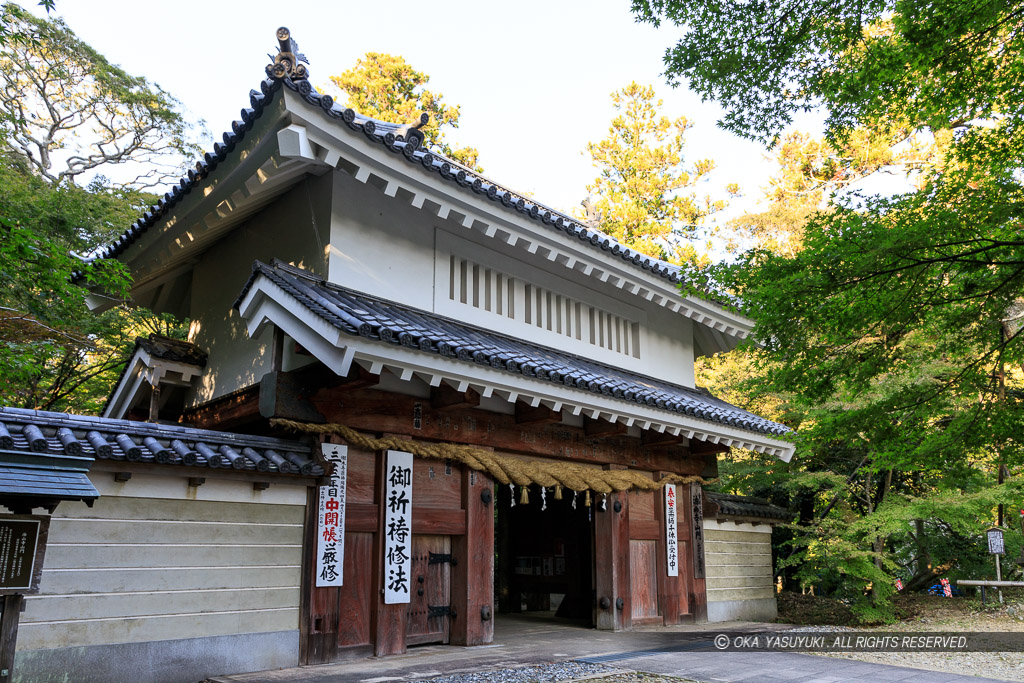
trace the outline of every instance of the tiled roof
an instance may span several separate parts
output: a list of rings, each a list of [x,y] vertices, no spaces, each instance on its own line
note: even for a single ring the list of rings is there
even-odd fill
[[[9,454],[0,451],[0,502],[15,512],[28,512],[34,507],[47,507],[52,510],[60,501],[75,500],[85,501],[90,504],[100,495],[86,475],[91,459],[80,458],[69,462],[68,458],[50,457],[33,457],[30,462],[8,462]]]
[[[205,367],[207,360],[208,354],[197,346],[191,343],[154,334],[150,334],[148,338],[139,337],[135,338],[135,347],[122,369],[117,381],[112,384],[104,405],[104,412],[112,399],[122,387],[122,382],[127,374],[133,368],[135,359],[142,350],[148,353],[151,357],[168,361],[183,363],[200,367]]]
[[[136,338],[136,348],[141,348],[155,358],[205,367],[208,354],[197,346],[189,342],[170,338],[154,334],[150,334],[148,338]]]
[[[344,109],[336,105],[330,95],[318,93],[308,81],[271,76],[261,82],[259,91],[250,90],[250,107],[241,109],[241,118],[233,122],[231,127],[195,167],[151,207],[115,241],[100,252],[99,258],[115,258],[164,216],[211,173],[232,152],[283,87],[296,92],[312,105],[319,107],[325,116],[353,134],[359,134],[401,157],[425,173],[436,174],[443,180],[471,191],[546,226],[563,235],[563,239],[577,239],[593,248],[613,254],[641,269],[648,271],[675,284],[683,280],[679,267],[631,250],[605,234],[572,217],[507,188],[450,159],[421,148],[423,137],[417,125],[389,123],[361,115],[349,108]],[[724,305],[725,294],[708,292],[705,298]]]
[[[253,264],[253,273],[235,305],[239,306],[258,276],[266,277],[315,314],[341,331],[388,344],[398,344],[427,353],[437,354],[469,363],[488,365],[492,368],[581,389],[627,401],[643,404],[758,433],[779,436],[791,433],[790,429],[715,398],[705,391],[671,384],[500,334],[399,304],[385,301],[327,283],[299,269],[277,262],[269,266],[258,261]]]
[[[717,512],[716,517],[721,518],[737,517],[782,520],[790,520],[795,516],[790,511],[775,505],[764,499],[755,497],[743,496],[713,492],[705,492],[706,498],[717,506]]]
[[[4,454],[4,465],[19,455],[42,454],[88,459],[156,463],[186,467],[249,470],[281,475],[322,476],[325,470],[311,459],[310,447],[293,441],[191,428],[179,425],[152,423],[11,408],[0,408],[0,453]]]

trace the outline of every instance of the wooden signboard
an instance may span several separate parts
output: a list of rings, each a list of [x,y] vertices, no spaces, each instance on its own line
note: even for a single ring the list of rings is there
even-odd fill
[[[384,604],[401,604],[410,602],[410,580],[412,548],[412,485],[413,457],[411,453],[390,450],[387,454],[387,466],[385,474],[385,517],[384,540],[385,547],[384,564]]]
[[[0,618],[0,683],[6,683],[12,679],[19,620],[25,594],[38,593],[42,571],[50,516],[18,515],[0,515],[0,593],[3,597]]]
[[[16,515],[2,515],[0,519],[0,595],[29,594],[38,592],[42,569],[50,516]]]
[[[316,587],[343,586],[347,468],[347,445],[323,444],[323,455],[325,460],[333,464],[333,468],[326,485],[319,487],[316,572]]]
[[[665,507],[666,543],[667,563],[666,561],[667,576],[672,577],[678,576],[678,519],[677,515],[678,509],[675,484],[668,484],[664,487]]]

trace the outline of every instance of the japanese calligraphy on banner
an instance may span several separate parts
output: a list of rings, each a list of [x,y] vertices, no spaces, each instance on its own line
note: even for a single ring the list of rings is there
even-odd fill
[[[412,490],[413,457],[411,453],[390,450],[387,455],[385,491],[384,562],[384,604],[410,603]]]
[[[345,523],[345,508],[347,469],[347,446],[332,444],[323,444],[323,457],[333,465],[333,471],[328,480],[327,485],[319,487],[318,526],[316,572],[316,587],[343,586]]]
[[[667,575],[671,577],[678,576],[678,531],[676,486],[672,484],[664,485],[665,500],[666,547],[667,551]]]

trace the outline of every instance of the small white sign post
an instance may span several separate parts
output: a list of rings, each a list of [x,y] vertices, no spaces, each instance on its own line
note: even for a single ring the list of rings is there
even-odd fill
[[[664,486],[665,496],[665,514],[666,536],[667,566],[667,574],[670,578],[678,576],[678,519],[677,515],[678,511],[676,488],[675,484],[668,484]]]
[[[1000,555],[1005,553],[1004,535],[1002,529],[995,527],[991,527],[987,532],[988,549],[990,553],[994,555],[996,568],[996,580],[1001,582],[1001,570]],[[1000,587],[998,590],[1000,604],[1003,604],[1003,595]]]
[[[347,472],[347,445],[323,444],[322,449],[324,459],[333,464],[333,470],[326,485],[319,487],[318,524],[316,571],[316,587],[343,586],[343,576],[345,532],[345,507]]]
[[[412,487],[413,457],[411,453],[390,450],[387,455],[384,504],[385,508],[384,545],[384,604],[410,603],[411,541]]]

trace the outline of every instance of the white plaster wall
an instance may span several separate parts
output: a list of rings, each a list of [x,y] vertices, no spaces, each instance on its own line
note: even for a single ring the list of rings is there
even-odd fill
[[[579,274],[538,255],[533,255],[450,220],[441,220],[426,211],[412,207],[401,194],[392,198],[370,183],[360,183],[345,172],[334,173],[334,197],[329,255],[329,279],[332,283],[456,319],[490,330],[689,387],[694,385],[692,320],[616,287]],[[452,253],[515,277],[520,287],[526,282],[640,323],[640,357],[613,351],[570,337],[459,302],[452,302],[449,297],[450,257]]]
[[[252,482],[211,479],[201,487],[187,487],[186,477],[137,474],[125,483],[114,482],[112,472],[92,472],[89,476],[102,494],[91,509],[81,503],[61,503],[52,519],[39,595],[28,596],[19,631],[18,650],[40,650],[192,638],[222,637],[243,634],[297,632],[306,486],[274,483],[266,491],[253,491]]]
[[[742,620],[765,621],[776,617],[776,608],[771,549],[771,524],[738,523],[730,521],[704,520],[706,580],[707,578],[708,621]]]
[[[434,267],[434,229],[428,213],[414,208],[406,202],[389,197],[373,185],[361,183],[345,172],[334,172],[333,177],[334,199],[332,209],[329,256],[329,280],[333,283],[382,298],[403,303],[427,311],[433,310]]]
[[[641,359],[644,363],[644,367],[638,371],[659,379],[690,387],[695,386],[694,367],[694,352],[692,328],[694,323],[689,319],[660,306],[651,306],[648,313],[645,354]]]
[[[267,263],[276,258],[321,275],[326,275],[325,251],[328,243],[330,220],[329,211],[331,180],[328,176],[306,178],[266,208],[248,220],[203,254],[193,270],[191,313],[193,323],[188,339],[209,353],[207,366],[196,387],[190,393],[185,405],[196,405],[258,382],[269,369],[269,334],[260,339],[249,339],[245,323],[232,306],[250,275],[253,261],[257,259]]]

